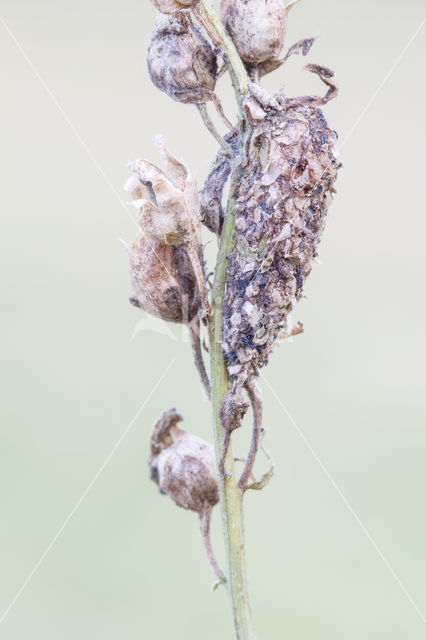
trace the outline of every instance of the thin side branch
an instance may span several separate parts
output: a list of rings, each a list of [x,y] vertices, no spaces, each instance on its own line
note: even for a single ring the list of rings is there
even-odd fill
[[[194,361],[203,388],[208,398],[210,398],[210,383],[203,357],[200,336],[200,322],[197,315],[188,325],[189,332]]]
[[[200,257],[198,251],[194,248],[195,243],[191,237],[191,241],[187,245],[187,250],[194,272],[201,297],[202,305],[202,309],[205,315],[209,316],[211,313],[211,307],[209,302],[209,298],[206,286],[203,270],[201,266]]]
[[[261,393],[256,381],[251,377],[246,383],[246,389],[251,403],[253,414],[253,427],[251,445],[243,472],[238,483],[239,488],[244,492],[247,488],[247,484],[252,474],[254,464],[259,447],[259,444],[261,435],[263,407]]]
[[[262,439],[260,447],[266,457],[270,462],[270,467],[268,471],[264,473],[258,481],[254,481],[247,486],[247,490],[261,490],[268,485],[273,476],[275,471],[275,465],[272,458],[270,454],[266,449],[263,444],[263,439],[265,435],[265,431],[262,431]]]
[[[225,114],[222,104],[217,94],[213,93],[212,98],[213,103],[214,103],[218,113],[221,118],[226,126],[231,130],[232,132],[234,128],[232,124]]]
[[[205,125],[208,130],[223,149],[227,156],[232,157],[233,154],[231,146],[227,143],[216,128],[213,122],[208,113],[207,108],[205,104],[198,104],[197,107],[199,111],[203,121]]]
[[[222,448],[221,456],[218,467],[221,477],[225,477],[226,474],[225,465],[226,460],[231,441],[231,436],[232,430],[226,430],[223,441]]]
[[[242,108],[244,97],[247,91],[250,80],[246,70],[233,42],[229,36],[223,24],[216,15],[213,5],[211,0],[203,0],[192,10],[195,16],[206,31],[213,43],[220,48],[225,62],[228,68],[239,105]]]
[[[214,552],[211,541],[210,532],[211,512],[213,508],[209,507],[200,514],[200,526],[202,538],[208,560],[214,572],[222,583],[226,583],[226,578],[219,565]]]

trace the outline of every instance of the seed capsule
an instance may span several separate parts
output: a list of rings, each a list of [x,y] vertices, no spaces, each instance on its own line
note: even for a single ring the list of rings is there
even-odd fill
[[[152,0],[157,9],[163,13],[167,14],[171,14],[176,12],[180,10],[189,8],[198,4],[199,0]]]
[[[147,58],[150,77],[155,86],[166,93],[176,101],[188,103],[202,104],[210,100],[216,83],[217,67],[217,59],[212,47],[199,30],[194,25],[189,14],[181,11],[172,15],[159,14],[156,23]]]
[[[132,292],[130,299],[132,304],[161,319],[173,322],[189,322],[196,314],[200,306],[200,296],[191,262],[184,246],[176,247],[162,243],[156,242],[142,232],[137,241],[133,243],[129,251]]]
[[[337,134],[329,128],[322,112],[316,105],[327,100],[310,96],[288,100],[276,95],[276,104],[286,105],[279,108],[271,108],[269,99],[264,111],[261,103],[256,110],[251,108],[255,100],[252,94],[248,100],[248,112],[251,122],[248,144],[249,148],[247,166],[243,167],[236,194],[234,249],[229,257],[223,328],[224,344],[229,373],[243,382],[265,364],[279,334],[287,328],[287,318],[297,301],[301,298],[304,284],[316,255],[339,166],[335,146]],[[330,71],[320,67],[309,69],[320,74],[333,93]]]
[[[208,314],[210,310],[203,266],[203,258],[201,244],[201,225],[197,186],[189,170],[184,163],[178,160],[165,148],[161,138],[157,138],[157,142],[166,164],[167,175],[153,164],[143,160],[138,160],[130,165],[135,175],[127,181],[124,188],[134,198],[133,203],[138,211],[138,222],[145,235],[156,243],[182,248],[181,254],[189,257],[201,297],[203,310]]]
[[[256,66],[267,61],[276,60],[279,56],[283,48],[286,32],[286,23],[288,10],[299,0],[295,0],[286,6],[283,0],[222,0],[221,7],[222,20],[226,27],[241,57],[247,64]]]
[[[195,435],[178,427],[177,423],[182,421],[182,416],[173,409],[164,412],[156,424],[151,439],[151,454],[149,462],[151,478],[159,486],[160,492],[170,496],[178,506],[203,514],[218,502],[218,492],[214,450],[211,444]]]

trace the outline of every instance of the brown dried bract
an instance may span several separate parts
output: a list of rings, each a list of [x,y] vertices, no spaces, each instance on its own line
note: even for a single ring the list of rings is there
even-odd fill
[[[260,78],[261,77],[275,70],[285,63],[292,55],[300,55],[306,56],[310,51],[318,36],[314,36],[314,37],[303,39],[297,42],[289,48],[286,54],[282,59],[276,58],[265,61],[258,68]]]

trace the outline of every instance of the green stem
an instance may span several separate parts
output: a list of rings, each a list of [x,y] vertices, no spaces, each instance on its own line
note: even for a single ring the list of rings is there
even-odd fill
[[[254,640],[255,634],[249,598],[245,556],[243,521],[243,493],[238,486],[234,466],[232,446],[230,443],[224,463],[224,474],[219,476],[219,490],[223,529],[227,560],[227,585],[231,602],[236,638],[240,640]],[[240,165],[234,168],[233,181],[222,233],[212,295],[213,314],[210,319],[209,326],[211,369],[211,393],[213,416],[214,436],[217,464],[221,461],[225,431],[220,421],[219,412],[224,396],[228,389],[228,375],[222,347],[222,327],[227,257],[232,249],[234,222],[234,192],[238,182],[237,177],[240,173]]]
[[[247,124],[244,109],[244,99],[250,80],[233,42],[215,13],[211,0],[202,0],[193,11],[207,32],[213,43],[219,47],[227,65],[242,116],[242,127],[238,154],[233,160],[230,193],[221,236],[212,294],[212,314],[208,317],[210,350],[211,376],[211,395],[213,415],[214,440],[218,469],[222,461],[225,433],[220,418],[220,409],[229,385],[227,369],[222,344],[222,328],[228,256],[233,247],[235,196],[246,157]],[[238,485],[235,470],[231,443],[230,442],[223,465],[223,474],[219,473],[218,483],[222,521],[227,563],[227,586],[231,603],[236,640],[255,640],[256,636],[250,606],[245,554],[243,518],[243,493]]]
[[[193,11],[208,33],[214,44],[218,45],[222,51],[225,61],[227,65],[240,109],[242,106],[244,96],[248,89],[250,79],[242,61],[233,42],[229,36],[224,26],[217,16],[211,0],[202,0]]]

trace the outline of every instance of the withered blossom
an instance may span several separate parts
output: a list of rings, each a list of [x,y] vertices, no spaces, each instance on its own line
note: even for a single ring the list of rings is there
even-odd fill
[[[209,313],[209,304],[205,281],[201,248],[201,224],[197,185],[191,173],[184,163],[176,159],[165,147],[160,136],[156,142],[165,161],[167,174],[148,161],[140,160],[130,163],[134,176],[124,184],[124,189],[134,198],[133,203],[138,212],[137,220],[144,234],[156,243],[183,248],[179,255],[188,255],[201,297],[202,305],[205,313]]]

